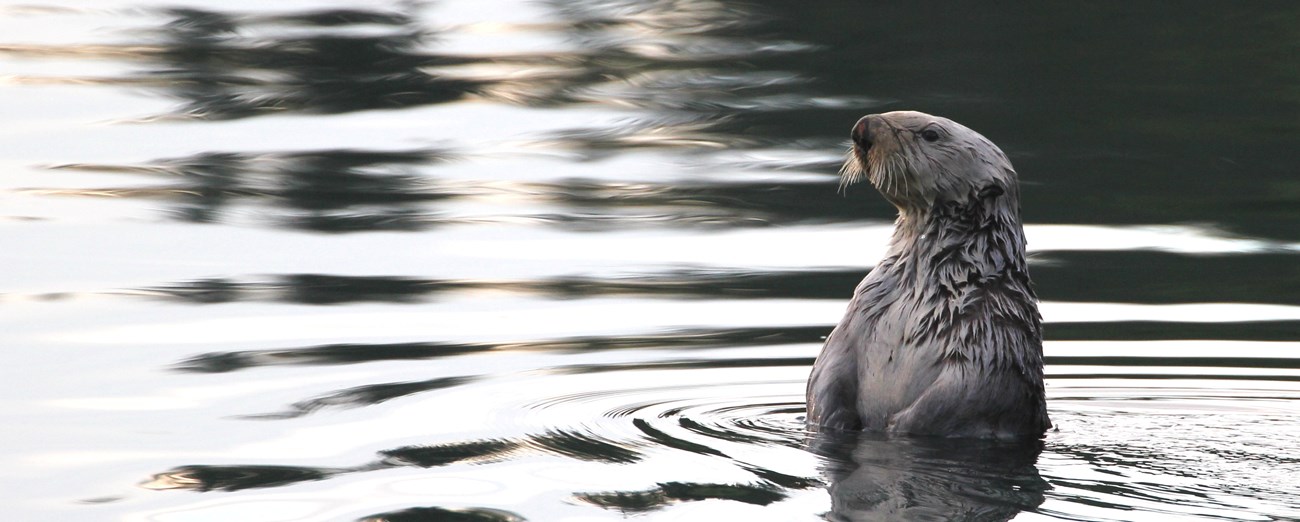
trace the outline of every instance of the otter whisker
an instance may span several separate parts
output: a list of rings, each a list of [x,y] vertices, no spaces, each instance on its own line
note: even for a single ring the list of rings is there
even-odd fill
[[[900,182],[906,187],[907,181],[906,170],[903,158],[897,155],[890,156],[889,166],[891,182],[891,193],[900,195],[904,195],[897,192],[898,186]]]
[[[908,181],[909,176],[905,174],[906,166],[903,160],[899,157],[900,169],[900,176],[903,182],[904,188],[903,196],[906,197],[910,194],[910,185]]]
[[[897,178],[896,171],[893,167],[893,158],[890,158],[883,166],[887,182],[886,186],[888,192],[892,194],[897,184]]]
[[[888,182],[889,192],[894,193],[898,183],[897,174],[897,170],[893,167],[894,160],[892,157],[886,165],[886,169]]]
[[[837,192],[841,194],[845,192],[848,186],[859,182],[863,174],[863,169],[857,157],[852,148],[850,148],[848,156],[839,171],[840,177]]]
[[[897,183],[897,181],[894,166],[893,168],[894,158],[889,156],[882,164],[882,169],[885,174],[887,182],[885,185],[886,191],[892,194]]]

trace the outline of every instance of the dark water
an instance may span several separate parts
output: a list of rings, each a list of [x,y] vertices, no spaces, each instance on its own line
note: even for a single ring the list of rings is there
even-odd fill
[[[888,520],[1300,520],[1300,20],[1295,3],[1032,3],[1001,11],[962,6],[905,7],[854,2],[562,1],[90,3],[34,0],[0,5],[0,234],[4,430],[0,430],[0,505],[11,520]],[[1007,150],[1021,175],[1032,268],[1046,319],[1049,410],[1058,427],[1039,446],[808,435],[802,430],[803,384],[813,358],[856,283],[882,254],[894,212],[866,186],[837,193],[837,172],[850,125],[863,114],[905,108],[945,115],[978,130]]]

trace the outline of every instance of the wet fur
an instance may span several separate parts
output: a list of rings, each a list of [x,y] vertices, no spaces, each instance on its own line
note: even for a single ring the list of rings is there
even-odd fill
[[[854,148],[842,172],[842,187],[867,178],[900,212],[887,255],[858,286],[842,320],[830,335],[813,368],[807,391],[809,426],[858,429],[899,434],[994,438],[1040,437],[1050,425],[1044,401],[1041,321],[1025,260],[1025,239],[1020,221],[1017,176],[1002,151],[982,136],[949,120],[915,112],[885,113],[869,149]],[[943,138],[931,144],[917,133],[926,128],[943,129]]]

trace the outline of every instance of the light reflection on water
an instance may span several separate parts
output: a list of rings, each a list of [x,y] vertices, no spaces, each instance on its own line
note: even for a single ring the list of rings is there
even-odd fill
[[[1179,125],[1190,111],[1151,112],[1188,94],[1157,88],[1119,55],[1061,55],[1056,40],[1006,46],[986,39],[1002,21],[878,6],[869,18],[853,3],[799,13],[773,2],[404,2],[373,6],[308,0],[287,4],[235,2],[200,9],[153,2],[70,9],[55,1],[0,8],[0,84],[12,109],[0,155],[0,227],[6,239],[0,301],[5,310],[7,426],[0,436],[4,504],[28,519],[268,520],[851,519],[1124,519],[1297,518],[1294,446],[1300,390],[1300,316],[1294,181],[1275,166],[1293,164],[1289,98],[1228,84],[1207,86],[1199,107],[1240,106],[1258,126]],[[1044,301],[1049,407],[1056,426],[1039,447],[805,434],[802,395],[809,365],[857,281],[882,254],[893,213],[869,188],[838,194],[836,174],[848,126],[864,112],[915,107],[971,123],[1006,148],[1022,172],[1032,270]],[[1133,33],[1151,55],[1125,48],[1135,64],[1172,61],[1194,71],[1238,70],[1273,77],[1279,15],[1256,8],[1243,50],[1229,42],[1188,61],[1177,30],[1199,26],[1199,13],[1160,13],[1161,34]],[[1005,64],[1069,63],[1119,74],[1033,76],[1051,88],[1026,90],[1007,83]],[[1026,8],[1016,27],[1111,29],[1090,16],[1060,17]],[[1076,95],[1072,85],[1128,93],[1111,101]],[[848,40],[838,37],[847,21],[876,26]],[[1148,19],[1140,8],[1113,8],[1118,19]],[[981,56],[941,46],[958,41]]]

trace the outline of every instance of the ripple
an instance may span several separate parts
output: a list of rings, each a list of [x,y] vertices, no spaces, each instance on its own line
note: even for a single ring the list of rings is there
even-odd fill
[[[731,480],[705,481],[661,481],[648,488],[574,492],[573,500],[626,514],[651,512],[680,503],[709,500],[764,506],[787,500],[794,492],[820,487],[825,484],[809,466],[786,472],[780,469],[809,456],[801,449],[808,432],[804,430],[802,401],[798,395],[772,394],[774,389],[786,389],[790,381],[698,384],[638,389],[607,390],[554,397],[527,405],[545,417],[568,418],[581,412],[599,413],[603,421],[598,429],[625,434],[627,445],[639,448],[638,452],[690,466],[724,466],[741,473],[727,473]]]
[[[544,416],[569,417],[579,418],[596,414],[605,419],[631,423],[643,442],[701,453],[723,456],[720,451],[710,446],[710,440],[726,443],[800,446],[807,435],[802,417],[804,409],[801,395],[752,395],[748,393],[803,384],[799,381],[693,385],[617,390],[603,390],[550,397],[523,406]]]
[[[1241,88],[1294,78],[1289,19],[1275,9],[1239,9],[1227,24],[1200,10],[1133,10],[1080,17],[971,17],[958,10],[835,11],[710,0],[513,0],[492,2],[347,1],[227,2],[198,9],[97,4],[94,9],[46,7],[66,0],[25,0],[30,6],[0,6],[0,82],[9,103],[0,224],[6,231],[5,364],[24,373],[4,400],[14,428],[4,430],[13,519],[234,520],[353,520],[832,519],[1009,519],[1021,514],[1068,519],[1297,519],[1295,436],[1300,409],[1295,219],[1291,101],[1274,89]],[[851,291],[888,242],[894,210],[868,186],[837,195],[834,180],[851,123],[861,114],[916,102],[969,119],[996,135],[1025,174],[1025,213],[1048,325],[1049,409],[1061,429],[1026,447],[806,433],[802,395],[808,366]],[[1077,55],[1104,85],[1091,85],[1061,68],[1031,91],[1004,81],[1015,65],[1052,63],[1070,45],[1004,45],[1061,33],[1053,20],[1119,31],[1105,51],[1139,42],[1154,52]],[[873,53],[876,39],[834,38],[875,22],[878,36],[912,52]],[[1058,108],[1099,114],[1052,137]],[[1174,74],[1171,84],[1129,74],[1134,70]],[[1057,103],[1079,90],[1086,104]],[[1151,118],[1116,118],[1136,107]],[[1128,85],[1125,96],[1092,95]]]
[[[1144,389],[1108,387],[1100,391],[1111,399],[1058,399],[1049,403],[1060,431],[1049,433],[1040,469],[1055,486],[1051,496],[1077,505],[1059,509],[1079,509],[1077,504],[1094,503],[1114,509],[1115,518],[1132,518],[1119,511],[1143,514],[1145,519],[1154,515],[1170,515],[1239,518],[1263,512],[1297,514],[1293,507],[1300,488],[1292,478],[1300,472],[1300,460],[1292,454],[1293,438],[1278,435],[1300,431],[1294,399],[1252,390],[1212,390],[1193,388],[1152,393]]]
[[[1092,512],[1162,516],[1174,514],[1238,516],[1248,511],[1234,496],[1245,495],[1276,513],[1295,490],[1259,491],[1258,468],[1265,466],[1275,482],[1300,471],[1276,434],[1295,431],[1293,391],[1247,390],[1232,385],[1173,387],[1162,381],[1128,381],[1091,388],[1072,384],[1053,386],[1049,409],[1059,428],[1041,445],[1010,447],[970,442],[897,440],[809,433],[804,429],[802,391],[805,364],[793,366],[780,357],[755,359],[751,348],[698,347],[690,359],[666,360],[655,346],[641,344],[627,350],[542,352],[557,365],[507,376],[500,373],[454,384],[483,403],[473,406],[496,412],[500,423],[483,428],[489,433],[514,435],[478,438],[429,437],[428,444],[407,444],[380,451],[373,460],[343,467],[324,468],[251,464],[247,466],[190,464],[154,476],[147,488],[211,491],[285,487],[383,471],[418,469],[431,473],[422,479],[453,479],[474,466],[492,466],[504,492],[518,486],[507,477],[515,470],[565,468],[566,502],[624,514],[648,513],[704,501],[769,508],[829,490],[833,511],[842,515],[975,512],[1007,515],[1028,511],[1069,518]],[[366,399],[355,406],[372,407],[394,395],[435,408],[449,408],[447,396],[426,398],[405,386],[373,394],[363,388],[325,396]],[[490,505],[486,493],[455,498],[469,505]],[[909,498],[907,506],[863,500],[877,498]],[[453,409],[427,411],[432,418],[454,417]],[[1063,347],[1084,354],[1093,348],[1083,343]],[[550,480],[522,487],[557,487]],[[368,423],[369,429],[384,432],[384,424]],[[1116,345],[1110,352],[1121,354],[1132,351]],[[588,361],[581,365],[561,364],[567,360]],[[546,475],[527,471],[533,481]]]
[[[358,522],[413,522],[438,520],[443,521],[470,522],[524,522],[526,519],[512,512],[497,509],[481,508],[453,509],[437,507],[418,507],[405,509],[373,515],[359,520]]]
[[[154,490],[184,489],[200,491],[236,491],[245,489],[275,487],[301,482],[323,480],[336,472],[336,470],[285,466],[256,466],[252,465],[226,466],[194,465],[181,467],[156,475],[141,487]]]

